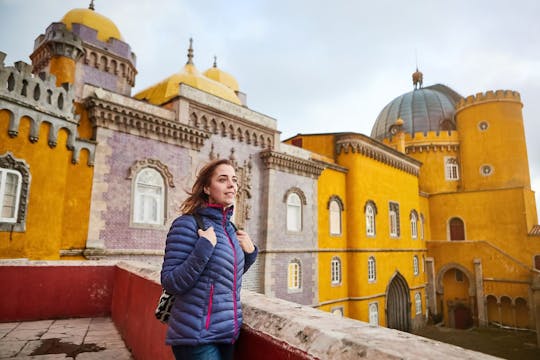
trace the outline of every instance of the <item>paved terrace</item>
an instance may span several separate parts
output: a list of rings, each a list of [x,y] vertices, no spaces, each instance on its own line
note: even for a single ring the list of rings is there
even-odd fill
[[[0,262],[0,358],[8,358],[17,355],[31,359],[129,359],[146,360],[173,359],[170,349],[164,345],[166,326],[154,319],[153,312],[161,291],[158,269],[147,264],[132,262],[80,261],[4,261]],[[243,296],[244,322],[235,358],[264,360],[289,359],[430,359],[466,359],[485,360],[497,358],[451,345],[346,318],[337,318],[329,313],[244,290]],[[84,346],[70,352],[45,355],[36,355],[47,345],[68,347],[78,343]]]

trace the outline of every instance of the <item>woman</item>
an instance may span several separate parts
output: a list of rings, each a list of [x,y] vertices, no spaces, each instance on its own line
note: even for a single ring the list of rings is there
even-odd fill
[[[168,323],[166,343],[171,346],[176,359],[232,359],[235,341],[238,337],[242,321],[240,294],[242,274],[254,263],[258,252],[247,233],[236,229],[230,220],[238,187],[238,181],[233,165],[229,160],[222,159],[210,162],[201,169],[190,194],[181,206],[182,215],[173,222],[167,237],[164,261],[161,273],[162,286],[168,292],[176,296]],[[199,229],[193,214],[197,214],[203,219],[204,229]]]

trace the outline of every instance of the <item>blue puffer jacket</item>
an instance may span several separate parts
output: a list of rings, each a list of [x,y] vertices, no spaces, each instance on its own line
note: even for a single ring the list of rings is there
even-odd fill
[[[234,343],[238,337],[242,319],[240,296],[242,275],[253,263],[257,255],[257,249],[251,254],[244,253],[239,245],[234,228],[230,221],[232,207],[225,209],[214,204],[198,210],[206,228],[213,226],[218,241],[215,247],[206,238],[198,236],[198,227],[192,215],[182,215],[173,222],[167,237],[164,261],[161,273],[162,286],[168,292],[177,296],[169,319],[166,340],[167,345],[197,345],[211,343]]]

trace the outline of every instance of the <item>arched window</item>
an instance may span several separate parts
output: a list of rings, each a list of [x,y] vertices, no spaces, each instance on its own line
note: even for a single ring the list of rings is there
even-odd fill
[[[459,175],[458,162],[456,157],[446,157],[444,158],[445,164],[445,176],[446,180],[452,180],[450,181],[459,180]]]
[[[375,216],[377,212],[377,210],[374,202],[370,200],[366,203],[364,208],[365,212],[366,230],[366,235],[370,237],[371,237],[375,236],[376,232],[376,227]]]
[[[301,265],[299,260],[298,259],[294,259],[288,263],[288,289],[291,290],[297,290],[301,289]]]
[[[422,301],[420,292],[417,292],[415,295],[415,306],[416,314],[419,315],[422,313]]]
[[[414,255],[413,258],[413,273],[415,276],[419,275],[419,265],[418,256]]]
[[[342,219],[341,214],[342,210],[342,206],[340,203],[339,198],[333,196],[329,202],[329,208],[330,230],[330,235],[340,235],[342,231]]]
[[[342,273],[341,266],[341,261],[339,257],[336,256],[332,258],[331,263],[331,283],[332,285],[336,285],[341,284]]]
[[[369,324],[374,326],[378,326],[379,324],[378,303],[372,303],[370,304],[369,305]]]
[[[454,241],[465,240],[465,236],[464,223],[460,218],[455,217],[449,220],[449,226],[450,240]]]
[[[22,185],[22,177],[19,172],[10,169],[0,168],[0,222],[5,223],[16,223],[19,210],[20,197]]]
[[[26,229],[27,209],[31,176],[30,175],[29,167],[24,160],[20,160],[13,157],[11,151],[5,154],[0,156],[0,231],[19,232],[24,232]]]
[[[376,262],[375,257],[371,256],[368,259],[368,282],[375,282],[376,280]]]
[[[163,177],[157,170],[147,167],[140,171],[135,178],[133,216],[133,223],[140,224],[162,225],[164,221],[165,189]]]
[[[412,210],[410,214],[411,236],[413,240],[418,238],[418,216],[416,211],[414,210]]]
[[[400,236],[400,231],[399,210],[399,204],[394,202],[390,202],[389,205],[389,214],[390,232],[390,236],[396,238]]]
[[[297,232],[301,231],[302,225],[302,203],[299,195],[295,192],[291,192],[287,197],[287,231]]]

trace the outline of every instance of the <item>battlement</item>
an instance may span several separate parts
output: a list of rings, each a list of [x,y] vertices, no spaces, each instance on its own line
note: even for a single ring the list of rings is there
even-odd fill
[[[6,54],[0,51],[0,98],[10,101],[13,101],[26,106],[66,120],[75,124],[77,124],[74,113],[74,93],[70,84],[64,84],[60,87],[56,87],[56,78],[54,75],[42,72],[37,76],[32,73],[33,66],[21,61],[15,62],[13,67],[5,67],[4,62]]]
[[[521,103],[521,98],[519,92],[511,90],[499,90],[493,91],[491,90],[484,93],[478,93],[474,95],[471,95],[459,101],[459,102],[456,106],[456,110],[457,112],[467,107],[483,103],[490,102],[498,101],[515,102]]]

